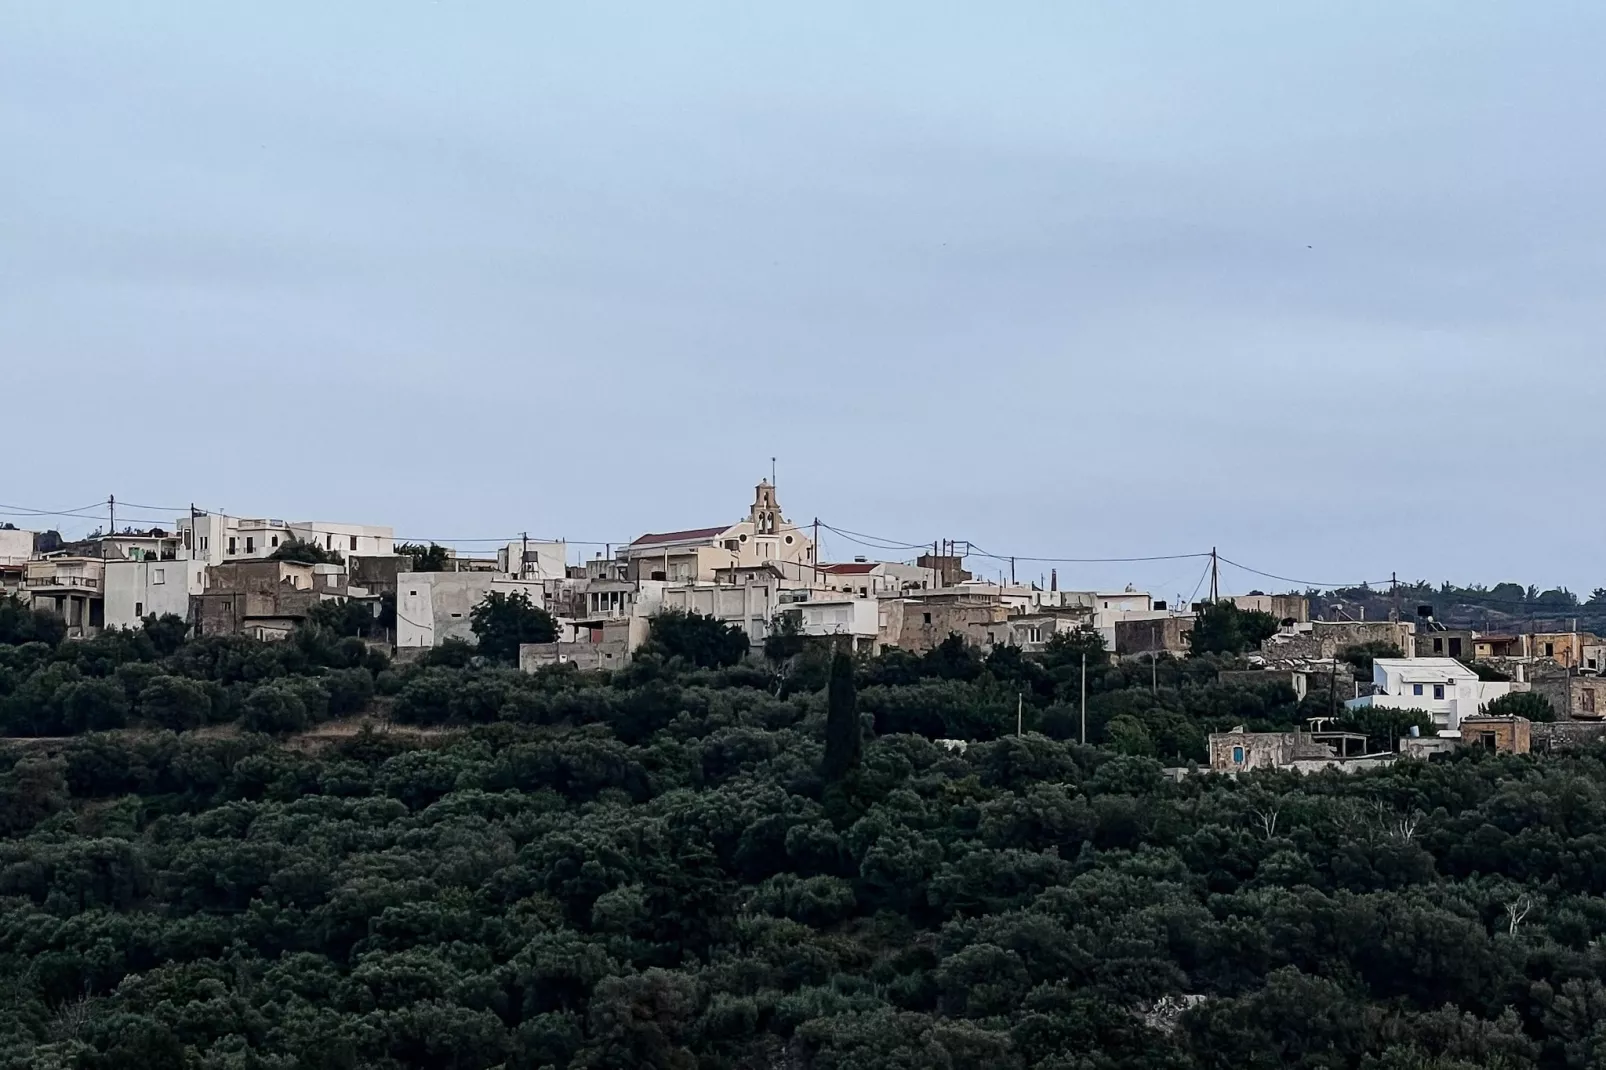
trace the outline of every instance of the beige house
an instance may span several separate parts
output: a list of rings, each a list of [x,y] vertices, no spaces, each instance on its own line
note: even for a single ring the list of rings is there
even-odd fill
[[[813,542],[802,529],[788,522],[780,509],[773,485],[764,480],[755,489],[755,498],[747,518],[736,523],[670,532],[644,534],[618,551],[618,559],[627,564],[626,579],[659,580],[677,584],[712,583],[718,569],[774,564],[789,574],[811,570],[815,565]]]
[[[104,626],[104,562],[95,557],[61,555],[27,562],[24,572],[24,587],[33,608],[53,613],[66,621],[68,637],[81,638],[97,634]]]

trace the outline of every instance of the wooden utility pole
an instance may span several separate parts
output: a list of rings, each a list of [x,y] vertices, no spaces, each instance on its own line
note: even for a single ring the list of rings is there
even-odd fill
[[[108,537],[115,534],[115,495],[109,495],[108,499],[109,521],[109,525],[106,534]],[[107,549],[107,542],[103,539],[101,545],[101,555],[103,559],[106,557]]]
[[[819,535],[820,523],[816,515],[813,522],[813,542],[811,550],[811,555],[813,566],[814,587],[819,587],[820,580],[819,563],[820,548]]]

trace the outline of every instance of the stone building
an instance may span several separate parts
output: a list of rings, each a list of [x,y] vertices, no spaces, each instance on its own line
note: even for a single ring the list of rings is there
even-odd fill
[[[275,560],[246,560],[211,566],[206,569],[206,590],[190,596],[190,616],[198,635],[242,635],[265,640],[284,639],[294,628],[304,623],[313,607],[325,599],[344,599],[347,594],[346,574],[341,566],[308,564]]]
[[[1463,744],[1499,752],[1521,754],[1529,753],[1531,745],[1530,721],[1524,717],[1479,715],[1463,718],[1460,723],[1460,735]]]

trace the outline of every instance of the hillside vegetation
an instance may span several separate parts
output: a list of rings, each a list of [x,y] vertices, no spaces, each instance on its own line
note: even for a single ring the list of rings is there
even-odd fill
[[[185,642],[180,626],[64,644],[33,616],[0,606],[0,731],[0,843],[0,1067],[171,1068],[986,1068],[1359,1068],[1401,1070],[1596,1066],[1606,1059],[1606,751],[1549,758],[1468,754],[1357,775],[1162,776],[1161,767],[1203,758],[1204,735],[1216,727],[1291,725],[1329,700],[1215,683],[1226,655],[1110,667],[1092,640],[982,658],[958,644],[855,662],[787,644],[750,659],[710,621],[684,620],[623,673],[517,672],[458,647],[399,668],[361,642],[310,627],[281,645],[215,637]],[[320,720],[379,707],[395,722],[449,729],[430,737],[369,730],[313,747],[290,745]],[[1082,654],[1089,657],[1087,745],[1079,743]],[[1400,724],[1361,726],[1382,740]]]

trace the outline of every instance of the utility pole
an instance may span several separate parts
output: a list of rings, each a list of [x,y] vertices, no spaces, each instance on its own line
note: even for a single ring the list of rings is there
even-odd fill
[[[1210,554],[1211,561],[1210,598],[1212,603],[1219,601],[1219,561],[1216,547],[1212,547]]]
[[[1151,694],[1157,695],[1157,651],[1150,651],[1151,663]]]
[[[1017,738],[1023,734],[1023,693],[1018,692],[1017,717]]]
[[[107,536],[112,536],[115,532],[115,495],[109,495],[108,499],[109,521]],[[103,539],[101,545],[101,557],[104,559],[107,553],[107,542]]]
[[[1010,559],[1010,583],[1012,587],[1016,584],[1015,559],[1012,555]]]
[[[517,575],[522,579],[526,577],[528,565],[528,539],[527,530],[521,533],[521,556]]]
[[[820,549],[819,534],[820,523],[816,515],[813,522],[813,540],[811,554],[813,567],[814,587],[818,588],[820,583],[819,560]]]
[[[1397,571],[1391,573],[1391,594],[1393,598],[1394,614],[1395,623],[1401,619],[1400,615],[1401,611],[1398,584]]]
[[[1086,654],[1084,650],[1081,661],[1081,690],[1080,711],[1081,715],[1080,740],[1084,746],[1087,742],[1086,682]]]

